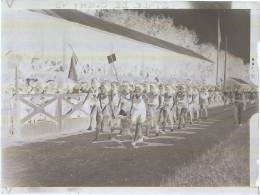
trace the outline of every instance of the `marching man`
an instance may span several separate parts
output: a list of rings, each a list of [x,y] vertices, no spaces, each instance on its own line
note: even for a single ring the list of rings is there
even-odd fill
[[[111,89],[110,82],[109,84],[106,80],[105,82],[101,83],[100,89],[100,93],[98,95],[98,102],[96,106],[97,108],[97,113],[96,118],[97,122],[96,135],[96,139],[92,142],[95,143],[99,142],[99,139],[100,131],[108,130],[109,132],[109,139],[113,138],[112,137],[111,124],[113,112],[111,104],[111,94],[109,93]]]
[[[193,91],[191,87],[191,86],[188,85],[187,89],[187,93],[188,107],[188,112],[190,116],[190,124],[193,124],[193,111],[194,107],[193,100]]]
[[[165,134],[165,129],[166,123],[169,118],[171,126],[171,131],[173,131],[174,119],[174,110],[174,99],[172,87],[168,84],[165,87],[165,92],[163,100],[164,100],[163,105],[163,131]]]
[[[118,91],[118,86],[116,82],[112,82],[111,85],[111,99],[112,113],[113,115],[111,123],[112,132],[115,128],[115,124],[116,125],[119,119],[118,118],[120,102],[120,95]]]
[[[90,125],[88,129],[86,130],[92,130],[93,123],[93,120],[97,119],[96,118],[97,110],[98,96],[99,92],[99,87],[100,85],[98,81],[95,78],[91,80],[91,88],[89,90],[89,95],[87,96],[87,100],[85,101],[88,101],[90,110]]]
[[[178,129],[181,129],[181,124],[184,128],[186,125],[185,116],[187,112],[188,108],[188,101],[186,92],[186,88],[184,84],[182,84],[178,87],[177,96],[177,101],[178,117],[179,120]]]
[[[136,124],[136,129],[134,139],[132,143],[132,144],[135,148],[136,144],[137,143],[141,143],[143,142],[142,127],[146,119],[146,106],[144,101],[143,92],[143,86],[139,84],[136,84],[135,87],[134,94],[132,97],[132,103],[130,112],[131,120],[133,124]]]
[[[235,124],[240,125],[241,127],[242,123],[241,117],[242,111],[242,110],[246,110],[246,103],[245,94],[244,94],[241,86],[239,86],[234,89],[234,103],[233,101],[234,108]]]
[[[199,94],[199,90],[195,87],[193,90],[193,106],[195,113],[196,111],[196,115],[197,123],[198,123],[200,115],[200,101]]]
[[[129,120],[131,106],[132,102],[131,95],[130,86],[128,82],[123,82],[120,87],[120,99],[119,110],[120,110],[117,118],[119,118],[121,119],[120,123],[121,129],[122,141],[124,140],[124,137],[126,133],[130,134],[132,138],[131,130],[130,128],[131,124]]]
[[[149,116],[147,123],[146,137],[147,135],[148,137],[150,130],[150,128],[154,126],[155,126],[156,130],[156,136],[159,136],[159,132],[160,108],[160,99],[159,90],[156,84],[151,84],[150,87],[150,93],[147,94],[147,104]]]
[[[208,115],[208,103],[209,105],[208,100],[209,94],[205,85],[204,87],[202,87],[200,95],[200,103],[201,113],[201,117],[202,119],[203,111],[205,112],[205,119],[207,119]]]

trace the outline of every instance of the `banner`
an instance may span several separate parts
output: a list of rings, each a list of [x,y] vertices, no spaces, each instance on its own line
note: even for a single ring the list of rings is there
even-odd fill
[[[107,57],[109,64],[114,63],[112,62],[116,61],[116,57],[115,54],[112,54],[108,56]]]
[[[78,76],[77,74],[75,65],[76,65],[78,60],[75,54],[76,53],[73,53],[71,59],[70,67],[69,71],[68,78],[76,82],[78,82]]]

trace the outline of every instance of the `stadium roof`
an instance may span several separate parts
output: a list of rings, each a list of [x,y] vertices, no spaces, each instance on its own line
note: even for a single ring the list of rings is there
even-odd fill
[[[29,10],[32,11],[42,13],[54,17],[77,23],[104,31],[125,37],[141,42],[149,44],[175,52],[181,54],[186,55],[207,61],[212,63],[212,61],[197,53],[193,51],[177,45],[171,43],[148,35],[116,24],[112,23],[96,17],[90,15],[77,10],[69,9],[53,9],[51,10]]]
[[[241,79],[237,78],[229,77],[229,78],[234,80],[241,84],[250,84],[245,81]]]
[[[231,86],[231,87],[236,86],[244,86],[253,85],[241,79],[232,77],[228,77],[227,79],[226,77],[226,84],[225,82],[226,87]],[[221,84],[224,85],[224,81],[222,81]]]

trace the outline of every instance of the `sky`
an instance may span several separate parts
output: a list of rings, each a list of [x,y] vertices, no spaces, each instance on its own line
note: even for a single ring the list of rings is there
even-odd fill
[[[235,56],[240,57],[244,59],[244,63],[250,63],[250,10],[226,10],[222,9],[220,12],[220,19],[221,41],[221,49],[225,50],[225,38],[227,35],[227,51]],[[163,10],[158,10],[148,9],[146,10],[139,10],[139,12],[145,12],[147,16],[158,15],[162,14],[169,17],[173,18],[175,25],[182,25],[186,27],[191,30],[193,29],[198,35],[200,40],[199,43],[211,43],[217,46],[217,32],[218,10],[214,9],[190,9],[182,10],[178,9],[170,10],[171,9]]]

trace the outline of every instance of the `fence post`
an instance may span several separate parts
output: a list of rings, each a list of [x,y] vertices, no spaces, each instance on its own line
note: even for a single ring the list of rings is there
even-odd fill
[[[15,106],[14,105],[15,109],[14,108],[15,112],[16,126],[15,136],[17,137],[20,137],[21,134],[20,129],[20,100],[19,102],[20,98],[18,93],[17,95],[17,99],[16,97],[14,102]]]
[[[16,138],[18,136],[19,138],[21,133],[20,130],[20,103],[19,99],[20,101],[19,92],[19,74],[18,76],[19,72],[18,65],[16,65],[15,72],[15,94],[14,105],[16,126],[16,130],[15,134]]]
[[[57,104],[58,108],[58,130],[61,131],[62,131],[62,96],[60,95],[58,95],[58,106]]]

